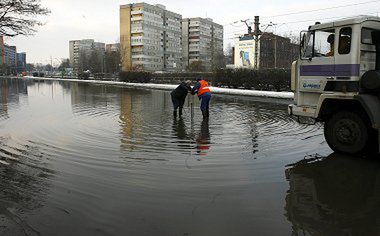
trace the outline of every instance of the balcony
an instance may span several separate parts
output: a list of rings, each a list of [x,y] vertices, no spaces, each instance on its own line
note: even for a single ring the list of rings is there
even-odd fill
[[[131,21],[133,22],[142,21],[143,20],[143,16],[134,16],[136,17],[131,17]]]
[[[143,36],[132,36],[131,39],[131,46],[143,46],[144,44]]]
[[[189,42],[199,42],[201,40],[199,38],[195,39],[197,38],[193,39],[189,39]]]
[[[200,52],[199,48],[189,48],[189,54],[193,54],[200,53]]]
[[[200,29],[198,28],[191,28],[190,27],[189,32],[200,32]]]
[[[143,14],[143,10],[134,10],[136,11],[131,11],[131,15],[142,15]]]
[[[140,28],[133,28],[132,26],[131,32],[132,34],[137,33],[143,33],[143,28],[142,27]]]

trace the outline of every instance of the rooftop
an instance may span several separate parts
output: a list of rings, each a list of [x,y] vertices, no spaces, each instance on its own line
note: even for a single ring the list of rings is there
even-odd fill
[[[320,29],[332,27],[341,26],[347,25],[360,24],[367,21],[375,21],[380,22],[380,17],[368,16],[357,16],[355,17],[345,18],[334,21],[321,24],[312,25],[310,28],[310,30]]]

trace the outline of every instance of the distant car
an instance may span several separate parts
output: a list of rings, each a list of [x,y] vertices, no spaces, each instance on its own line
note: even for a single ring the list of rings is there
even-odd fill
[[[46,75],[42,72],[33,72],[32,75],[34,77],[43,77]]]

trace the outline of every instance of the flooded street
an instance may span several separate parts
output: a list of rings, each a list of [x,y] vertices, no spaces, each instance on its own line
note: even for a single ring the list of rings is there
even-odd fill
[[[65,82],[51,82],[9,79],[0,79],[0,235],[380,235],[380,162],[376,158],[360,159],[333,154],[324,139],[322,125],[307,126],[299,124],[287,114],[287,101],[258,101],[252,98],[214,95],[211,105],[209,122],[203,122],[197,99],[190,96],[186,102],[183,118],[173,118],[170,92],[154,90],[137,90],[118,87]],[[191,116],[191,103],[194,103],[194,117]]]

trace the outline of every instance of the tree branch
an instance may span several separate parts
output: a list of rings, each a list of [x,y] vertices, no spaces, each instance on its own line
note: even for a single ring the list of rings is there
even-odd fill
[[[51,12],[47,8],[43,8],[40,4],[40,0],[1,0],[0,7],[0,31],[1,35],[12,37],[19,35],[31,35],[36,32],[35,27],[43,25],[42,21],[36,20],[36,17],[47,15]]]

